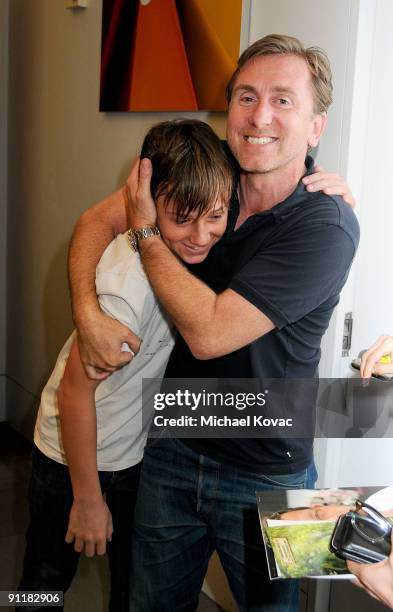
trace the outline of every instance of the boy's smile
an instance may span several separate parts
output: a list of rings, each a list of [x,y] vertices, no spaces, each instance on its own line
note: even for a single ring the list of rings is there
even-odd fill
[[[195,213],[191,213],[187,218],[181,219],[176,219],[176,205],[171,200],[166,206],[164,203],[164,196],[160,196],[157,200],[157,222],[163,239],[169,249],[177,255],[180,259],[189,264],[196,264],[202,262],[207,256],[213,245],[217,243],[225,231],[227,223],[228,207],[226,203],[224,205],[220,199],[207,211],[202,215],[198,217]]]

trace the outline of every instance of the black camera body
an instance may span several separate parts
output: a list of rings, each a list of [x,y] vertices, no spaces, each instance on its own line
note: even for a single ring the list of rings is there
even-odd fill
[[[391,539],[392,525],[377,511],[366,504],[358,502],[361,507],[372,510],[372,513],[364,515],[356,511],[351,511],[340,517],[336,524],[330,540],[330,549],[339,557],[345,560],[350,560],[361,563],[374,563],[379,562],[385,559],[389,556],[391,549]]]

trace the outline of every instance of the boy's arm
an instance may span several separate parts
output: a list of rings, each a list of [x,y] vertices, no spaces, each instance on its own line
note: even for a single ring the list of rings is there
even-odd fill
[[[89,380],[81,363],[77,340],[74,339],[61,383],[58,390],[58,401],[62,438],[71,478],[74,499],[70,513],[68,529],[65,539],[68,544],[74,542],[74,549],[78,552],[85,551],[86,557],[94,556],[95,552],[99,555],[105,554],[106,548],[106,540],[110,541],[113,529],[111,515],[102,495],[97,470],[96,453],[97,455],[96,413],[94,392],[100,381]]]
[[[69,276],[74,322],[78,332],[81,359],[89,377],[97,380],[105,378],[113,371],[131,360],[132,354],[120,351],[122,344],[127,343],[135,354],[139,351],[140,341],[128,328],[103,313],[98,305],[95,286],[95,273],[98,262],[103,252],[112,239],[119,233],[126,231],[128,225],[126,205],[123,190],[120,189],[81,215],[75,227],[69,250]]]

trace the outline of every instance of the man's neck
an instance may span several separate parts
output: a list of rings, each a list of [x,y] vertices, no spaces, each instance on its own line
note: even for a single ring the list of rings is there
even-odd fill
[[[242,172],[240,176],[239,193],[240,210],[238,219],[236,224],[236,228],[240,226],[247,218],[259,212],[263,212],[269,210],[279,203],[283,201],[293,193],[297,186],[299,181],[306,171],[304,164],[297,168],[292,168],[291,171],[282,172],[269,172],[264,174],[250,173]]]

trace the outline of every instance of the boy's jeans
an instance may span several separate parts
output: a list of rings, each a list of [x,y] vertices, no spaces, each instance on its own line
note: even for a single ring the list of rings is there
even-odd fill
[[[69,587],[77,569],[79,554],[74,551],[73,544],[64,543],[73,496],[68,468],[48,458],[34,446],[32,460],[32,474],[28,493],[30,513],[30,523],[26,537],[26,548],[22,578],[18,590],[53,590],[66,591]],[[102,491],[106,493],[106,502],[112,514],[114,529],[112,541],[107,547],[111,572],[111,587],[110,610],[114,612],[129,611],[129,578],[131,570],[131,545],[133,517],[141,464],[126,469],[115,472],[99,472]],[[22,611],[46,609],[48,608],[32,607],[22,607]]]

